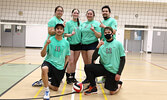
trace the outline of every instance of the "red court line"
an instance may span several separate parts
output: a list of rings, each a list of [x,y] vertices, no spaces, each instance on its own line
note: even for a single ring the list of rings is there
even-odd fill
[[[0,65],[1,66],[8,63],[19,59],[25,57],[25,55],[20,57],[7,61],[8,62],[4,62],[1,64]]]
[[[167,68],[165,67],[163,67],[159,65],[153,63],[146,60],[145,61],[149,63],[162,69],[167,70]]]

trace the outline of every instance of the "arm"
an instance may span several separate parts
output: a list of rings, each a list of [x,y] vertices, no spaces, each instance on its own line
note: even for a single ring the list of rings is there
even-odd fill
[[[74,35],[75,33],[75,29],[73,29],[72,34],[65,33],[64,36],[66,37],[70,37]]]
[[[99,48],[96,48],[92,56],[92,63],[95,63],[96,59],[99,57],[98,50],[99,52]]]
[[[65,69],[66,69],[69,59],[69,55],[68,54],[65,58],[64,70]]]
[[[97,38],[100,38],[101,37],[101,33],[96,31],[92,25],[91,23],[91,28],[90,28],[94,33]]]
[[[120,77],[124,67],[125,63],[125,56],[121,57],[120,58],[120,62],[119,69],[115,77],[115,80],[118,81],[120,80]]]
[[[104,44],[103,38],[102,41],[101,39],[95,50],[92,56],[92,63],[95,63],[95,61],[99,56],[98,52],[100,47],[102,47],[100,46]]]
[[[47,41],[45,45],[44,46],[44,47],[41,52],[41,57],[44,57],[46,54],[47,46],[52,42],[49,40],[50,36],[49,36]]]
[[[48,27],[48,34],[51,35],[55,35],[56,34],[56,30],[55,32],[54,27]]]

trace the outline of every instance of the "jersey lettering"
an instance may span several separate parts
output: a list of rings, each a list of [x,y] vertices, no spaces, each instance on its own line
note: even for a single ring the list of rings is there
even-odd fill
[[[112,48],[106,48],[106,54],[111,54],[112,52]]]

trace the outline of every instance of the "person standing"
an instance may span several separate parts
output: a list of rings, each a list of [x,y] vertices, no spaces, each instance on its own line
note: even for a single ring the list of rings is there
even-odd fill
[[[112,38],[113,34],[113,29],[110,27],[105,27],[104,30],[104,35],[106,39],[106,41],[101,40],[98,45],[92,57],[92,64],[89,64],[85,66],[85,72],[87,77],[90,82],[90,85],[88,85],[87,90],[83,93],[86,95],[92,94],[93,93],[97,93],[97,89],[96,85],[95,78],[101,76],[106,76],[106,79],[104,87],[108,90],[109,90],[110,94],[112,95],[118,92],[120,89],[122,85],[122,81],[119,81],[121,76],[121,74],[123,70],[125,62],[125,54],[123,46],[120,42],[115,39]],[[95,64],[95,62],[99,55],[100,57],[100,64]]]
[[[112,27],[113,29],[113,39],[117,38],[116,37],[117,26],[117,22],[114,18],[110,17],[111,15],[111,10],[109,6],[108,5],[104,5],[106,6],[103,6],[101,10],[102,10],[102,15],[104,20],[100,21],[101,24],[100,24],[102,35],[101,39],[106,40],[106,38],[104,36],[104,28],[107,27]]]
[[[117,22],[114,18],[110,17],[111,15],[111,10],[109,6],[108,5],[104,5],[106,6],[103,6],[101,10],[102,10],[102,15],[104,20],[100,22],[102,24],[100,24],[102,35],[103,36],[99,39],[107,40],[106,39],[104,36],[104,28],[107,27],[112,27],[113,29],[113,39],[116,39],[117,23]],[[102,77],[100,81],[96,82],[99,84],[106,82],[105,81],[105,77],[106,76]]]
[[[65,39],[62,36],[64,32],[64,25],[62,24],[56,24],[55,28],[55,32],[56,32],[55,36],[50,37],[50,35],[48,38],[44,45],[44,46],[41,52],[41,56],[46,58],[41,66],[42,74],[42,79],[45,90],[44,99],[49,99],[50,97],[50,93],[49,88],[55,91],[57,91],[59,86],[60,86],[60,82],[61,82],[64,76],[65,71],[65,67],[67,64],[69,57],[70,53],[70,49],[69,42]],[[51,77],[50,84],[48,81],[48,77]],[[51,74],[48,74],[49,73]]]
[[[81,51],[83,59],[85,65],[87,64],[91,64],[92,56],[93,53],[95,49],[98,44],[98,38],[102,37],[101,36],[101,28],[99,27],[100,23],[99,22],[94,20],[95,14],[94,10],[90,9],[86,12],[87,21],[82,24],[81,27],[81,31],[82,35],[81,33],[82,38],[81,39],[82,47],[82,51]],[[82,83],[88,83],[87,77]]]
[[[51,36],[55,35],[55,32],[56,34],[54,27],[55,29],[56,24],[60,23],[59,24],[61,23],[62,25],[64,23],[65,24],[62,18],[64,11],[64,10],[62,6],[57,6],[55,9],[55,13],[53,17],[49,20],[48,25],[48,36],[51,35]],[[65,25],[64,24],[64,26],[65,26]]]
[[[77,81],[75,77],[76,64],[78,60],[80,54],[81,46],[81,34],[80,27],[82,23],[81,22],[80,20],[79,22],[79,15],[80,11],[77,9],[73,9],[72,12],[72,17],[73,19],[67,22],[66,23],[64,35],[66,37],[70,44],[70,50],[71,56],[70,54],[69,62],[67,67],[66,78],[67,84],[78,82]]]

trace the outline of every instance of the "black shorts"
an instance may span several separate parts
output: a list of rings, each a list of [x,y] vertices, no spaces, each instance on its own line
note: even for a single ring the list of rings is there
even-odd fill
[[[81,50],[81,43],[77,44],[74,45],[70,44],[70,50],[74,51],[78,51]]]
[[[49,62],[45,61],[44,61],[41,66],[42,67],[47,66],[49,70],[48,76],[52,78],[51,79],[50,82],[51,80],[51,85],[58,87],[59,87],[62,80],[64,76],[65,70],[59,70],[51,64]]]
[[[95,50],[98,44],[98,41],[97,41],[95,42],[94,42],[90,44],[82,44],[81,48],[82,46],[82,50],[88,51],[89,50]]]

